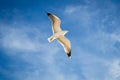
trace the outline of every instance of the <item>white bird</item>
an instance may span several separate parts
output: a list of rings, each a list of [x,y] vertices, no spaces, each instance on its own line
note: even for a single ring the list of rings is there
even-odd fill
[[[62,29],[60,27],[60,22],[61,22],[59,18],[56,16],[50,13],[47,13],[47,14],[52,22],[52,27],[53,35],[47,39],[49,40],[47,41],[51,42],[55,39],[57,39],[59,43],[63,46],[65,52],[67,53],[68,57],[71,57],[71,45],[69,40],[64,36],[68,31],[66,30],[62,31]]]

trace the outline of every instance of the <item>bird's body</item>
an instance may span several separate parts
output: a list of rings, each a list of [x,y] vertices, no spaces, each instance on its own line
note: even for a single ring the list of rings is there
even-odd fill
[[[50,13],[47,13],[47,14],[52,22],[52,26],[53,36],[52,36],[49,38],[48,39],[49,42],[51,42],[55,39],[57,39],[60,44],[64,47],[64,49],[68,56],[69,58],[71,55],[71,45],[69,40],[64,36],[68,31],[66,30],[63,31],[60,27],[60,22],[61,22],[59,18],[56,16]]]

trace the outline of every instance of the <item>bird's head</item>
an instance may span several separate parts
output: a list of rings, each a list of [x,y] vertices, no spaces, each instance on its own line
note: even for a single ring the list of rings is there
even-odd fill
[[[65,33],[68,33],[70,31],[66,30],[65,29]]]
[[[64,32],[64,35],[70,31],[67,30],[62,31]]]

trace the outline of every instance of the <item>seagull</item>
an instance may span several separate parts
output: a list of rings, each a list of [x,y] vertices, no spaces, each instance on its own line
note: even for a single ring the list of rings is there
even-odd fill
[[[60,27],[61,20],[55,15],[51,13],[47,13],[47,14],[50,19],[52,23],[52,27],[53,35],[47,39],[49,40],[47,41],[51,42],[56,39],[57,39],[58,42],[63,46],[64,50],[67,54],[68,57],[71,58],[71,44],[69,40],[64,36],[68,31],[69,30],[62,30]]]

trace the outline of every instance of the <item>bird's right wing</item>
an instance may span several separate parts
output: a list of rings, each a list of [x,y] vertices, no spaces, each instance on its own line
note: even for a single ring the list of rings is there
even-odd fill
[[[58,40],[60,43],[64,48],[64,49],[68,56],[69,58],[71,55],[71,46],[70,42],[66,37],[61,35],[62,36],[58,37]]]
[[[61,31],[60,24],[61,21],[60,20],[58,17],[50,13],[47,13],[47,14],[51,20],[52,22],[52,27],[53,33],[55,33]]]

